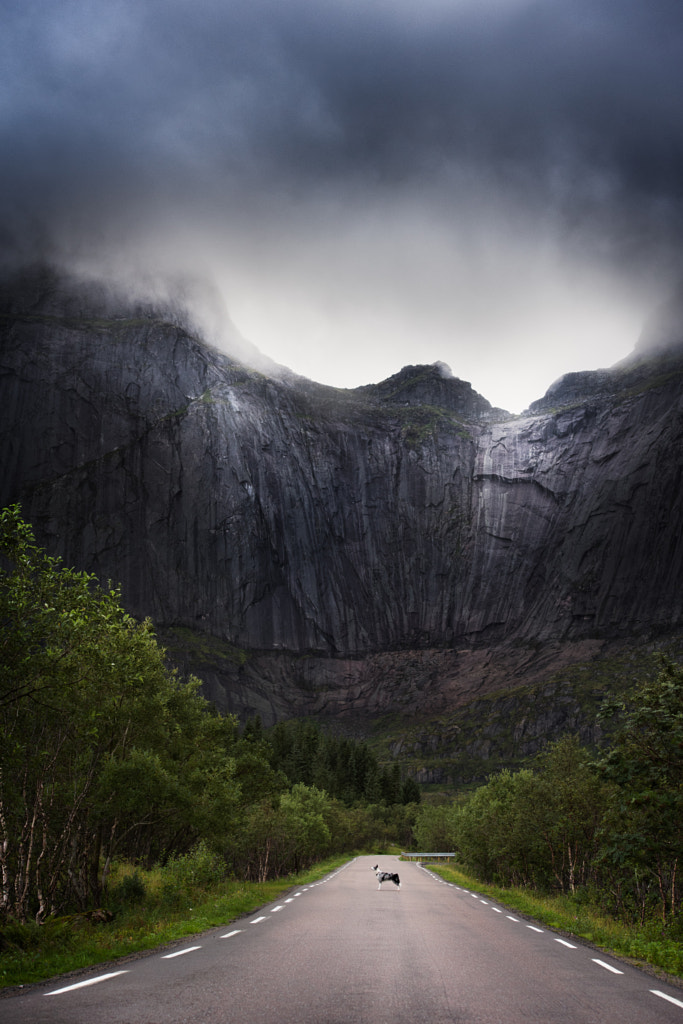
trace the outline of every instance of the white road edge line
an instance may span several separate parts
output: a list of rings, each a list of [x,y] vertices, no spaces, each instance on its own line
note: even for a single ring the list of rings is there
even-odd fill
[[[624,972],[596,958],[592,958],[595,963],[601,966],[611,972],[617,974],[623,974]]]
[[[265,916],[260,916],[250,922],[252,925],[260,922],[266,919]]]
[[[229,938],[241,933],[241,930],[234,930],[224,935],[220,936],[220,938]]]
[[[519,923],[519,919],[517,919],[510,915],[506,915],[508,919],[516,923]]]
[[[543,929],[541,929],[535,926],[529,925],[525,926],[529,929],[541,934],[543,933]]]
[[[656,990],[650,990],[652,994],[653,994],[670,1002],[673,1004],[683,1008],[683,1002],[676,999],[660,991]]]
[[[60,994],[96,984],[123,974],[128,973],[127,969],[121,971],[113,972],[67,986],[44,994],[46,996]]]
[[[163,956],[162,959],[169,959],[184,955],[187,953],[194,951],[201,948],[199,945],[186,948],[176,952],[169,954]]]
[[[555,937],[555,941],[562,944],[567,947],[571,949],[575,949],[578,948],[574,945],[565,940]]]
[[[500,913],[502,913],[502,910],[496,907],[492,907],[491,909],[495,912]]]
[[[273,908],[272,908],[270,912],[273,913],[280,911],[284,909],[284,905],[278,905]]]

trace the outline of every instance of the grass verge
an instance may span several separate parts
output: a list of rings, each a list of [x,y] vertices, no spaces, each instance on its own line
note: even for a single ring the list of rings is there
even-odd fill
[[[240,917],[251,913],[293,887],[316,881],[346,862],[354,854],[347,854],[328,859],[299,874],[263,883],[251,883],[229,879],[212,885],[198,885],[185,877],[181,885],[169,886],[167,877],[159,872],[135,872],[141,896],[138,902],[115,910],[114,919],[107,923],[95,923],[80,914],[50,919],[42,926],[9,924],[0,931],[0,989],[42,981],[56,976],[102,963],[121,959],[231,922]],[[121,880],[132,876],[124,871]]]
[[[616,920],[599,909],[578,897],[556,895],[550,896],[520,888],[504,888],[484,883],[466,874],[459,868],[431,863],[430,868],[445,880],[494,898],[508,908],[542,923],[555,930],[584,940],[615,955],[658,969],[673,977],[683,978],[683,943],[663,936],[661,924],[651,921],[642,926],[632,926]]]

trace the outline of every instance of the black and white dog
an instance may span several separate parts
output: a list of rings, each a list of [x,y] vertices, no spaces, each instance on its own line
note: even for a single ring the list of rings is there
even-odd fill
[[[399,890],[401,888],[401,884],[399,876],[397,873],[392,873],[381,870],[377,864],[372,869],[376,875],[379,883],[378,890],[380,890],[383,882],[393,882]]]

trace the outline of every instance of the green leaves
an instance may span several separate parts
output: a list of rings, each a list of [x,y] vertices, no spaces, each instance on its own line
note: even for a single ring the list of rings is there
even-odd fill
[[[678,864],[683,855],[683,667],[660,657],[660,669],[656,678],[637,687],[627,700],[605,709],[607,714],[620,714],[620,726],[612,747],[597,764],[603,776],[616,784],[617,800],[613,808],[605,859],[614,869],[636,871],[643,877],[652,879],[656,887],[663,921],[676,914],[679,904],[676,882]],[[643,907],[642,883],[637,897]]]
[[[137,623],[122,608],[118,589],[101,587],[93,576],[64,567],[38,547],[17,506],[0,512],[0,854],[0,916],[42,919],[68,906],[85,907],[100,900],[113,858],[148,866],[182,858],[200,842],[210,861],[217,856],[248,877],[267,878],[302,867],[328,851],[409,834],[413,812],[400,801],[417,794],[414,788],[401,783],[399,768],[383,769],[365,745],[324,735],[312,722],[294,722],[265,731],[256,718],[240,734],[234,717],[218,715],[199,694],[200,680],[181,682],[167,668],[150,622]],[[366,806],[369,794],[378,802],[372,809]]]
[[[24,919],[35,915],[40,920],[69,902],[83,906],[98,898],[112,855],[151,859],[186,851],[201,836],[219,846],[226,842],[239,792],[227,746],[234,733],[234,721],[214,715],[199,693],[199,680],[182,685],[168,669],[149,622],[137,623],[122,609],[118,590],[100,588],[93,576],[63,567],[36,545],[16,506],[0,513],[0,725],[3,731],[0,752],[0,913]]]

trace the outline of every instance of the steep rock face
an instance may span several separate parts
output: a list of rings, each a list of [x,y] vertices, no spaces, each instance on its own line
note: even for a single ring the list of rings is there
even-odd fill
[[[218,704],[242,712],[259,709],[268,721],[282,714],[364,715],[397,708],[439,707],[531,668],[528,651],[555,650],[559,659],[587,644],[682,626],[682,360],[674,349],[596,373],[567,375],[521,418],[502,413],[441,367],[408,367],[384,383],[343,392],[288,375],[277,378],[255,373],[205,345],[174,312],[160,313],[43,272],[11,283],[0,297],[2,409],[0,413],[1,503],[19,501],[42,541],[70,563],[121,583],[125,605],[136,615],[150,615],[162,630],[184,626],[226,643],[226,657],[189,659]],[[502,667],[496,673],[484,668],[493,650]]]

